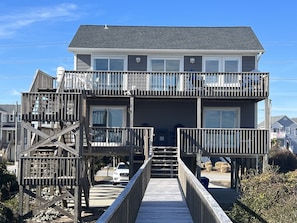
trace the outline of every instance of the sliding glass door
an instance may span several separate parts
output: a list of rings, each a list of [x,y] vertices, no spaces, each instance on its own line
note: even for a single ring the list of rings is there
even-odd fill
[[[150,75],[150,89],[153,90],[162,90],[160,91],[167,90],[165,91],[171,90],[175,90],[179,88],[179,80],[180,82],[179,76],[174,73],[175,72],[179,72],[180,70],[180,60],[178,59],[151,59],[150,62],[151,71],[156,72]]]

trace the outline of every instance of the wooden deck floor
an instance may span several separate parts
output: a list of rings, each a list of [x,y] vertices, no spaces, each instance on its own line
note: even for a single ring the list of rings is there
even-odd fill
[[[148,185],[140,207],[136,221],[136,223],[153,223],[151,222],[158,223],[193,223],[193,221],[186,203],[183,196],[177,179],[175,178],[151,178]]]

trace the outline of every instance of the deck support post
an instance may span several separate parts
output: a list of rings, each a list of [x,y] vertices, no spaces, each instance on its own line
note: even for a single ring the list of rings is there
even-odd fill
[[[134,97],[130,96],[130,104],[128,109],[129,113],[130,121],[129,126],[132,127],[134,126]]]
[[[271,100],[268,98],[266,98],[265,101],[265,129],[268,130],[269,130],[268,133],[267,139],[268,153],[263,156],[263,171],[264,173],[268,165],[268,154],[270,152],[271,148],[270,132],[271,128],[271,119],[270,121],[271,113],[270,115],[271,109]]]
[[[197,99],[196,117],[197,121],[196,126],[197,124],[197,128],[201,128],[202,123],[201,120],[201,112],[202,114],[201,109],[201,99],[199,96]]]

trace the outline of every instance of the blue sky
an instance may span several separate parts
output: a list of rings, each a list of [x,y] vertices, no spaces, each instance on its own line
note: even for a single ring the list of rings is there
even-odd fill
[[[262,56],[260,61],[259,70],[270,73],[270,98],[272,102],[271,115],[286,115],[290,117],[297,117],[297,105],[296,101],[297,93],[297,46],[296,11],[297,1],[293,0],[277,1],[260,0],[240,1],[230,0],[226,1],[216,0],[201,1],[195,0],[174,1],[170,0],[152,0],[148,1],[130,0],[125,1],[119,0],[74,0],[70,1],[56,0],[28,1],[11,0],[0,2],[0,104],[10,104],[21,103],[21,92],[28,92],[37,68],[55,76],[57,67],[62,66],[68,69],[73,69],[73,56],[67,49],[70,42],[79,26],[83,24],[133,25],[180,26],[251,26],[266,51]],[[264,119],[264,104],[259,103],[259,121]]]

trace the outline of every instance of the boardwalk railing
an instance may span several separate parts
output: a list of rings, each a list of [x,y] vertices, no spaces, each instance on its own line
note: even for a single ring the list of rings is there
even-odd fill
[[[138,96],[177,96],[226,97],[251,97],[262,98],[268,96],[269,77],[268,73],[256,72],[226,73],[185,72],[135,72],[97,71],[65,71],[62,81],[59,85],[59,91],[71,90],[76,92],[89,91],[96,95],[127,95],[132,94]]]
[[[194,153],[201,153],[201,152],[205,155],[209,154],[214,155],[234,156],[239,155],[246,155],[250,156],[264,154],[268,154],[269,142],[269,131],[267,130],[260,129],[222,128],[178,128],[178,140],[179,146],[181,153],[191,154]]]
[[[106,211],[97,221],[96,223],[128,223],[135,222],[146,188],[150,180],[151,170],[151,164],[152,160],[150,158],[143,164],[137,172],[132,178],[129,182],[126,187],[119,196]]]
[[[194,223],[233,223],[229,218],[224,211],[215,200],[198,180],[186,166],[180,158],[178,161],[178,178],[189,209],[193,219]]]

